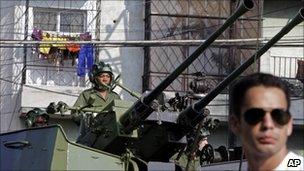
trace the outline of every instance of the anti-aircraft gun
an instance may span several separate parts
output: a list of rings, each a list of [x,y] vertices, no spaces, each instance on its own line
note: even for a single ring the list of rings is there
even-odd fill
[[[166,161],[180,146],[180,140],[202,120],[206,117],[207,114],[203,112],[205,107],[227,86],[264,53],[295,26],[303,21],[303,9],[301,9],[299,14],[285,27],[275,36],[242,65],[234,71],[214,89],[198,102],[187,108],[179,114],[177,120],[165,123],[161,125],[154,124],[150,124],[149,121],[145,121],[155,109],[157,105],[153,102],[167,87],[180,74],[217,38],[232,22],[249,9],[253,7],[252,1],[247,1],[245,0],[234,14],[215,32],[201,45],[173,72],[146,96],[142,97],[129,108],[125,108],[124,104],[120,101],[113,101],[112,108],[112,114],[96,116],[97,123],[100,127],[96,140],[92,143],[92,147],[118,154],[125,152],[126,148],[134,149],[133,153],[146,161],[154,160],[159,161]]]
[[[201,45],[173,72],[146,96],[142,97],[129,108],[125,108],[125,104],[120,101],[113,101],[111,110],[112,114],[96,116],[96,119],[101,128],[99,133],[92,145],[95,148],[118,154],[123,153],[128,148],[137,156],[146,161],[166,161],[182,146],[180,140],[208,115],[202,110],[226,87],[240,75],[252,64],[257,60],[271,47],[295,26],[303,21],[304,17],[304,9],[300,10],[297,16],[293,19],[277,34],[246,61],[221,82],[210,92],[203,98],[181,112],[175,120],[164,122],[160,125],[150,122],[146,120],[155,109],[155,105],[154,101],[170,83],[190,65],[232,22],[249,9],[253,7],[253,2],[245,0],[234,14],[215,32]]]
[[[194,60],[198,58],[201,53],[219,36],[239,17],[254,6],[253,2],[250,0],[244,0],[234,14],[226,20],[226,22],[218,29],[204,42],[179,66],[154,89],[145,96],[142,97],[134,103],[131,107],[126,102],[115,100],[105,108],[110,108],[108,114],[98,115],[94,118],[94,124],[96,127],[84,137],[82,143],[87,144],[91,147],[117,154],[121,154],[126,152],[126,149],[130,149],[132,153],[147,161],[166,161],[184,144],[179,142],[182,137],[184,137],[185,133],[180,134],[180,125],[175,122],[176,116],[168,122],[164,122],[160,125],[146,121],[145,121],[157,108],[157,103],[155,103],[155,99],[184,71]]]
[[[241,15],[253,7],[253,2],[250,0],[244,0],[241,4],[236,12],[217,30],[203,43],[173,72],[153,90],[145,96],[143,96],[133,104],[118,100],[114,100],[109,106],[105,106],[106,112],[101,109],[96,117],[92,120],[92,128],[81,141],[93,148],[103,151],[94,151],[97,153],[103,153],[102,157],[108,157],[107,161],[111,163],[115,162],[119,163],[119,158],[124,161],[128,160],[128,162],[120,162],[123,167],[118,167],[113,169],[130,169],[135,170],[135,164],[138,168],[147,169],[144,161],[167,161],[175,153],[184,146],[182,139],[186,134],[192,130],[208,115],[205,109],[209,102],[213,100],[219,93],[235,79],[256,60],[295,26],[304,20],[304,9],[302,8],[296,17],[292,20],[276,35],[251,57],[234,71],[209,93],[199,101],[188,107],[180,113],[167,120],[163,121],[161,125],[148,119],[158,107],[155,100],[202,52],[226,29]],[[25,142],[6,142],[2,143],[5,147],[24,148],[29,144]],[[7,166],[7,159],[4,164],[1,159],[1,168]],[[1,141],[4,137],[10,133],[1,135]],[[75,145],[83,148],[84,146]],[[1,152],[1,158],[4,158]],[[134,167],[128,167],[128,164]],[[93,159],[97,159],[96,155]],[[135,156],[132,159],[132,154]],[[73,152],[78,153],[78,151]]]

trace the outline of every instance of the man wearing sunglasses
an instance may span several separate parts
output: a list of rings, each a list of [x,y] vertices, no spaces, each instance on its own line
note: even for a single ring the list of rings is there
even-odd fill
[[[288,89],[284,83],[279,78],[269,74],[257,73],[256,74],[250,75],[238,81],[233,87],[231,91],[230,105],[232,113],[229,118],[229,124],[232,131],[241,139],[244,152],[248,162],[248,170],[303,170],[303,157],[292,152],[288,151],[286,144],[288,137],[292,132],[293,120],[289,111],[290,103],[290,98]],[[301,162],[295,167],[290,167],[295,165],[291,165],[290,161],[294,161]]]

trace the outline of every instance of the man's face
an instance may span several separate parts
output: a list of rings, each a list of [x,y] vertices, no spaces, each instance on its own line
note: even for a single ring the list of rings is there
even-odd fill
[[[240,137],[243,143],[243,146],[248,154],[267,157],[277,153],[278,152],[283,149],[286,149],[286,145],[287,137],[291,134],[292,130],[292,119],[289,120],[287,124],[281,125],[275,122],[272,117],[270,112],[274,109],[281,109],[285,111],[287,110],[287,103],[286,98],[284,93],[281,89],[274,87],[257,86],[251,88],[247,91],[245,95],[244,104],[241,108],[241,113],[240,120],[237,121],[237,130],[236,132]],[[255,125],[251,125],[246,122],[243,115],[247,110],[253,108],[261,108],[266,111],[267,111],[262,120]]]
[[[104,84],[109,85],[111,81],[111,77],[109,73],[101,73],[97,78],[99,82]]]

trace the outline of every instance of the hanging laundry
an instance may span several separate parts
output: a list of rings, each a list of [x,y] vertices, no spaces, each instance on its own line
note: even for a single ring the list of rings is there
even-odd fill
[[[85,44],[83,45],[82,45],[79,52],[78,59],[77,75],[81,77],[84,77],[86,73],[90,70],[94,63],[93,52],[93,45],[91,44]]]
[[[80,51],[80,45],[79,44],[75,44],[71,43],[72,44],[66,44],[66,49],[67,47],[68,51],[72,52],[76,52]]]
[[[81,77],[84,77],[86,73],[90,70],[93,65],[94,61],[93,54],[93,45],[91,44],[83,44],[85,45],[81,45],[81,46],[78,57],[78,62],[77,75]],[[80,34],[79,38],[83,41],[90,41],[92,38],[91,34],[89,32],[85,32],[85,33]]]
[[[67,49],[63,51],[63,56],[65,60],[71,60],[71,65],[74,66],[76,62],[76,58],[78,58],[79,51],[75,52],[72,52]]]
[[[55,41],[60,42],[58,41],[62,42],[61,41],[65,42],[63,41],[68,41],[68,39],[64,37],[57,37],[53,36],[55,37],[51,37],[51,41]],[[65,43],[60,44],[62,43],[55,43],[51,45],[54,47],[58,47],[60,49],[65,50],[66,48]]]
[[[41,44],[40,43],[39,48],[40,53],[45,54],[43,55],[48,55],[50,51],[51,45],[52,44]],[[51,37],[49,33],[43,33],[42,38],[42,42],[49,41],[51,41]]]
[[[75,64],[76,58],[78,58],[78,54],[80,50],[80,45],[75,43],[69,43],[71,44],[66,44],[66,49],[68,49],[64,52],[68,52],[65,55],[67,58],[72,60],[72,66],[76,65]],[[79,41],[80,39],[80,37],[78,36],[74,37],[69,37],[69,41]]]
[[[42,40],[42,30],[40,30],[36,28],[34,28],[32,33],[31,36],[33,40],[40,41]],[[32,47],[33,54],[36,53],[38,53],[38,55],[40,54],[39,47],[39,45],[36,45]]]
[[[36,28],[34,28],[31,36],[34,40],[41,41],[42,39],[42,30],[40,30]]]
[[[48,55],[50,52],[50,48],[52,47],[56,47],[60,49],[64,50],[66,49],[65,44],[66,43],[54,43],[52,44],[41,44],[39,47],[39,51],[43,54]],[[57,42],[65,41],[69,40],[67,38],[55,36],[53,35],[48,34],[50,33],[43,33],[42,36],[42,41],[53,41]]]
[[[67,46],[68,55],[68,59],[72,59],[72,66],[76,65],[75,64],[75,61],[78,56],[78,52],[80,51],[80,45],[78,44],[67,44],[66,48]]]
[[[86,41],[90,41],[92,38],[91,34],[89,33],[91,32],[86,32],[81,34],[80,35],[80,40]]]
[[[89,31],[76,36],[53,35],[49,33],[45,32],[36,28],[34,28],[31,36],[34,40],[38,40],[44,42],[50,41],[57,42],[63,42],[61,43],[54,43],[40,44],[37,51],[39,51],[40,55],[47,59],[51,63],[64,65],[64,60],[72,60],[72,67],[75,63],[77,57],[78,58],[77,75],[83,77],[90,70],[92,66],[94,61],[93,54],[93,45],[91,44],[80,45],[76,43],[72,43],[68,44],[63,41],[75,41],[79,40],[88,41],[92,40],[92,37]]]

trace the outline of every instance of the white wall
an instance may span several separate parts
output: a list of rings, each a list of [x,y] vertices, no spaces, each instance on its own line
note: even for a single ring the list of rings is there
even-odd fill
[[[1,79],[5,79],[0,81],[1,92],[0,101],[0,113],[1,127],[0,132],[5,132],[21,128],[22,126],[21,121],[18,119],[19,117],[18,113],[20,108],[21,91],[20,86],[21,80],[21,76],[20,72],[22,68],[22,48],[6,47],[0,47],[0,75]],[[24,38],[24,34],[23,30],[21,26],[24,26],[24,21],[20,15],[24,9],[22,6],[24,6],[24,2],[18,1],[0,1],[1,12],[0,37],[1,40],[13,40],[11,39],[21,40]],[[18,9],[16,5],[20,6]],[[13,81],[16,84],[12,84]]]
[[[144,3],[141,1],[129,1],[111,1],[111,3],[108,1],[102,1],[101,18],[101,40],[144,40],[144,24],[143,17]],[[107,48],[101,48],[100,55],[101,60],[111,64],[115,74],[121,73],[121,83],[126,86],[135,91],[142,92],[142,87],[143,61],[144,53],[143,48],[139,47],[125,48],[127,47],[111,47]],[[130,97],[127,93],[119,91],[118,89],[118,93],[121,94],[123,99],[135,99]]]

